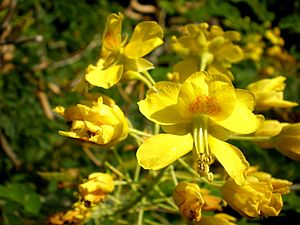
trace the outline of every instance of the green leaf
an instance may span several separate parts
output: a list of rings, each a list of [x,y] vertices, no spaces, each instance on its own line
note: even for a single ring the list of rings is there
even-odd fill
[[[32,214],[37,215],[39,213],[41,206],[41,202],[38,194],[34,193],[30,193],[30,194],[25,195],[24,208],[25,211]]]
[[[24,201],[24,197],[25,193],[24,189],[22,185],[17,183],[15,183],[7,185],[7,189],[9,192],[8,199],[12,200],[19,203],[23,205]]]
[[[1,185],[0,186],[0,198],[2,198],[7,199],[9,195],[9,192],[6,187],[5,187]]]

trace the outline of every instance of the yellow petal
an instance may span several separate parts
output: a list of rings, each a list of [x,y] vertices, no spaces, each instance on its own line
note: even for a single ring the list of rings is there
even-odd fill
[[[189,76],[194,73],[198,71],[199,70],[198,65],[195,59],[191,57],[192,58],[188,58],[174,65],[174,72],[178,72],[180,76],[180,82],[184,82],[188,77]]]
[[[103,45],[103,47],[109,50],[114,51],[118,50],[121,44],[121,31],[122,27],[123,15],[122,13],[118,13],[118,14],[113,13],[109,15],[107,20],[106,25],[103,36],[103,41],[102,39]]]
[[[179,135],[183,135],[187,134],[190,130],[191,126],[192,126],[191,123],[187,122],[180,122],[182,123],[177,123],[173,125],[162,125],[161,127],[163,131],[167,133]]]
[[[246,177],[245,175],[246,171],[249,166],[249,164],[245,158],[242,152],[236,147],[225,142],[219,140],[211,136],[209,136],[209,148],[210,146],[212,152],[217,159],[222,165],[228,174],[238,185],[242,185],[246,181]]]
[[[216,120],[226,119],[231,113],[234,107],[236,101],[235,98],[235,93],[233,85],[230,82],[225,76],[214,74],[209,74],[205,72],[197,72],[188,77],[183,84],[178,95],[178,104],[181,115],[185,118],[191,118],[200,115],[206,115]]]
[[[135,28],[132,37],[129,42],[126,46],[124,50],[124,53],[127,57],[132,58],[137,58],[142,57],[149,53],[163,43],[162,39],[163,37],[163,31],[162,29],[156,22],[152,21],[146,21],[138,24]]]
[[[254,98],[251,93],[245,90],[236,90],[236,92],[237,100],[236,105],[231,115],[226,119],[222,121],[216,121],[219,125],[233,132],[240,134],[248,134],[256,131],[262,124],[265,118],[261,115],[257,115],[253,114],[251,109],[253,108],[253,100]]]
[[[147,60],[143,58],[139,58],[133,59],[124,57],[120,62],[121,63],[124,65],[124,70],[127,71],[134,71],[141,72],[149,70],[154,68],[153,64]]]
[[[107,89],[118,83],[122,76],[123,70],[123,66],[121,65],[114,65],[110,67],[109,67],[106,69],[99,69],[96,67],[92,70],[87,73],[85,77],[87,81],[91,84],[95,86],[102,87],[106,89]]]
[[[179,90],[182,85],[170,82],[164,81],[156,83],[148,92],[145,99],[138,102],[139,109],[144,116],[150,120],[156,123],[163,125],[171,125],[179,122],[183,120],[183,119],[180,115],[177,110],[177,98]]]
[[[162,134],[158,134],[146,140],[139,148],[137,152],[137,158],[138,162],[144,169],[148,169],[157,170],[163,168],[167,166],[179,158],[187,153],[192,150],[193,146],[193,137],[189,134],[181,136],[180,135]]]
[[[243,59],[244,55],[242,49],[238,46],[231,43],[226,43],[228,44],[225,44],[219,49],[218,50],[215,54],[216,59],[217,58],[220,57],[225,59],[229,62],[232,63],[237,62]]]

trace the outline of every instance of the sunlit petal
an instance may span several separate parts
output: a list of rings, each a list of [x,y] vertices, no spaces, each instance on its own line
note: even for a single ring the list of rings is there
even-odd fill
[[[147,54],[162,44],[163,42],[162,37],[163,39],[163,31],[162,29],[156,22],[152,21],[145,21],[140,23],[139,23],[135,28],[132,36],[129,42],[126,46],[124,50],[124,53],[127,57],[132,58],[137,58],[145,56]]]
[[[184,120],[180,115],[177,110],[177,98],[179,90],[182,85],[174,83],[164,81],[166,82],[159,82],[154,85],[148,92],[145,99],[138,102],[139,108],[141,112],[144,116],[150,120],[159,124],[169,125],[177,123]]]
[[[245,158],[242,152],[236,147],[225,142],[219,140],[211,136],[209,136],[209,145],[213,154],[222,165],[228,174],[238,185],[242,185],[246,180],[245,174],[247,169],[249,166],[249,164]]]
[[[181,136],[180,135],[162,134],[158,134],[146,140],[139,148],[137,152],[137,156],[138,162],[144,169],[148,169],[157,170],[167,166],[179,158],[187,153],[192,150],[193,146],[193,140],[191,135],[189,134]]]

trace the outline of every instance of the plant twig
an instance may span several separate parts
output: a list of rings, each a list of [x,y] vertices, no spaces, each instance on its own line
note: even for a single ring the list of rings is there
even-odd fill
[[[10,159],[17,170],[19,169],[22,163],[17,157],[17,156],[13,151],[8,142],[6,138],[0,130],[0,140],[1,146],[3,150],[8,157]]]
[[[125,205],[121,208],[114,212],[112,213],[115,215],[122,215],[126,213],[133,207],[138,203],[145,197],[147,196],[154,187],[160,180],[163,176],[168,167],[164,167],[166,168],[161,169],[154,179],[149,184],[137,197]]]

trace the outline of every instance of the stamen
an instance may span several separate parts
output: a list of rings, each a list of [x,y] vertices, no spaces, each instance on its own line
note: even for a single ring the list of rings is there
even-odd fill
[[[204,117],[198,117],[194,122],[193,139],[194,137],[195,148],[197,156],[197,169],[200,175],[202,176],[206,176],[209,181],[212,182],[213,178],[213,174],[210,172],[209,167],[213,162],[213,158],[211,153],[210,150],[208,142],[208,118],[203,116]]]

